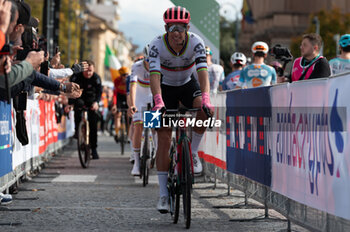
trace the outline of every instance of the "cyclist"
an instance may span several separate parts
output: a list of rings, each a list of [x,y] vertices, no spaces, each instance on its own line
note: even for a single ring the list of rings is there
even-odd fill
[[[350,70],[350,34],[346,34],[342,35],[339,41],[340,49],[341,53],[340,56],[329,61],[330,66],[332,75],[333,75],[345,72],[349,72]]]
[[[114,137],[117,143],[119,141],[118,136],[119,131],[121,124],[121,118],[122,114],[121,109],[126,109],[128,108],[127,104],[126,93],[126,79],[130,72],[129,68],[122,66],[119,70],[118,69],[120,77],[119,75],[114,81],[114,103],[113,112],[116,112],[115,117],[115,137]]]
[[[264,60],[267,56],[269,48],[266,42],[258,41],[253,44],[251,49],[253,54],[253,64],[247,66],[242,70],[240,74],[240,78],[237,84],[238,87],[245,88],[251,88],[265,86],[269,86],[272,84],[276,84],[277,77],[275,69],[265,64]]]
[[[165,108],[172,109],[176,109],[179,105],[179,100],[186,108],[199,107],[204,106],[208,109],[212,109],[209,96],[209,83],[204,43],[202,39],[196,34],[189,32],[190,12],[180,6],[176,6],[167,9],[163,16],[166,33],[155,38],[150,44],[150,49],[149,53],[150,61],[150,83],[155,105],[154,110],[160,110]],[[171,140],[171,129],[167,128],[161,128],[157,131],[158,137],[158,147],[156,157],[156,164],[160,190],[159,191],[160,196],[157,208],[161,213],[167,213],[169,209],[168,198],[167,182],[169,166],[169,157],[168,157]],[[204,127],[199,128],[195,127],[193,131],[192,136],[192,148],[194,168],[194,173],[200,173],[203,169],[197,154],[200,142],[205,131]],[[197,113],[197,119],[205,120],[207,118],[204,112],[202,111]],[[200,88],[198,83],[192,74],[197,71]]]
[[[142,112],[146,109],[147,105],[152,103],[152,96],[149,84],[150,80],[149,73],[149,65],[148,61],[149,45],[146,45],[143,51],[144,53],[144,59],[139,61],[135,62],[132,68],[130,82],[130,105],[128,111],[129,116],[133,117],[133,121],[134,129],[132,141],[133,147],[134,164],[131,173],[132,175],[136,176],[140,175],[140,154],[141,140],[143,125],[142,116]]]
[[[81,120],[81,111],[84,106],[88,107],[88,118],[90,130],[89,139],[92,152],[92,159],[98,159],[99,157],[97,151],[97,125],[99,117],[97,111],[99,107],[98,103],[100,100],[102,92],[102,87],[101,80],[98,74],[95,73],[94,70],[95,65],[93,61],[87,61],[88,65],[88,70],[77,74],[74,74],[71,78],[71,82],[77,83],[83,91],[81,97],[76,99],[70,99],[69,101],[74,104],[74,108],[75,114],[74,113],[75,123],[75,131],[77,134],[78,129],[79,124]],[[76,133],[75,138],[78,137]]]
[[[215,93],[217,93],[220,81],[224,78],[224,70],[222,66],[217,64],[214,64],[212,61],[212,54],[213,54],[210,48],[211,47],[206,46],[205,49],[207,59],[208,69],[209,78],[210,86],[210,92]]]
[[[233,53],[230,59],[231,63],[232,72],[226,76],[223,82],[222,86],[223,90],[228,90],[235,89],[239,80],[241,71],[246,64],[247,58],[246,60],[246,56],[242,53],[238,52],[234,52],[236,53]]]

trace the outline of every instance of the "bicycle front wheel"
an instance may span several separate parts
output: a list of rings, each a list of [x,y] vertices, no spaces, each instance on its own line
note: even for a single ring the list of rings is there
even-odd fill
[[[121,147],[121,155],[124,155],[124,152],[126,140],[125,125],[122,125],[122,126],[119,131],[119,140]]]
[[[190,143],[189,139],[185,138],[182,142],[182,173],[181,172],[182,180],[182,185],[183,203],[184,217],[187,230],[190,226],[191,222],[191,202],[192,180],[192,173],[190,155]]]
[[[178,222],[180,201],[180,191],[178,183],[178,177],[176,171],[177,166],[176,155],[176,141],[173,137],[172,141],[169,158],[170,158],[170,166],[168,176],[168,189],[170,197],[170,213],[173,220],[174,225]]]
[[[149,170],[148,160],[150,156],[149,151],[150,153],[149,146],[149,140],[148,135],[148,131],[146,128],[144,135],[144,139],[142,147],[141,168],[141,172],[143,180],[143,185],[144,187],[148,184]]]
[[[89,165],[91,153],[90,147],[88,143],[88,137],[87,139],[88,132],[87,134],[88,127],[87,122],[83,121],[81,121],[78,128],[78,150],[79,158],[81,165],[83,168],[87,168]]]

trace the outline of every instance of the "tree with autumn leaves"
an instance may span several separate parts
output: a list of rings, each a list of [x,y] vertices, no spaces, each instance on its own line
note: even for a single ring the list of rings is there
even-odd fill
[[[341,13],[341,9],[335,8],[331,10],[321,10],[320,12],[310,15],[309,26],[305,33],[316,33],[316,26],[313,22],[314,17],[317,16],[319,20],[320,24],[320,34],[323,40],[324,45],[323,50],[323,55],[329,60],[336,57],[336,42],[333,37],[337,34],[340,35],[350,33],[350,14]],[[294,57],[300,57],[300,46],[302,39],[302,35],[299,36],[292,39],[291,48],[292,53]]]
[[[60,0],[59,25],[59,45],[61,53],[61,63],[65,65],[70,65],[74,63],[75,59],[79,59],[80,43],[80,34],[82,30],[82,21],[80,17],[80,13],[82,9],[80,2],[80,0]],[[43,26],[42,24],[43,20],[44,0],[25,0],[31,6],[32,12],[32,16],[38,18],[40,22],[39,25],[39,35],[41,35]],[[70,27],[71,39],[70,44],[68,37],[69,29]],[[68,48],[70,51],[70,60],[68,60]],[[89,47],[85,44],[84,48],[86,49]],[[71,10],[69,12],[69,5]],[[70,18],[72,20],[67,20]],[[83,40],[86,42],[88,40]]]

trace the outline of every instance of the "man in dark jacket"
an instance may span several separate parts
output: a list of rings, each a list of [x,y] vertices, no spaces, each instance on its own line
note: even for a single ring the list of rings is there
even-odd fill
[[[102,92],[102,88],[101,79],[99,75],[94,72],[95,65],[93,61],[87,61],[88,65],[88,70],[74,75],[71,78],[71,82],[77,83],[83,91],[81,97],[73,100],[71,98],[69,102],[74,104],[75,118],[75,130],[77,136],[78,127],[81,120],[82,108],[85,107],[88,109],[88,116],[90,131],[90,135],[89,137],[92,154],[93,159],[98,159],[97,146],[97,131],[98,113],[97,113]]]

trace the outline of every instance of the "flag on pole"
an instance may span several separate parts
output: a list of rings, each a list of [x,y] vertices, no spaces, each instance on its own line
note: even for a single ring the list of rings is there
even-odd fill
[[[242,11],[241,12],[243,17],[242,22],[242,28],[244,28],[244,23],[247,22],[249,24],[253,24],[255,21],[253,17],[252,10],[249,2],[247,1],[249,0],[244,0],[243,3]]]
[[[109,47],[110,46],[106,45],[105,60],[104,59],[105,67],[110,70],[112,82],[119,76],[119,72],[118,71],[121,67],[121,65],[119,61],[113,52]]]

